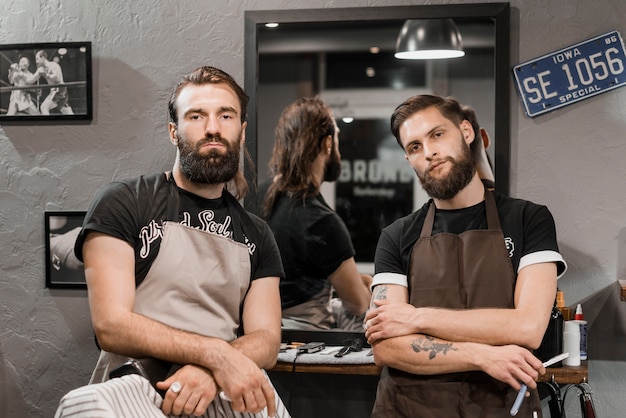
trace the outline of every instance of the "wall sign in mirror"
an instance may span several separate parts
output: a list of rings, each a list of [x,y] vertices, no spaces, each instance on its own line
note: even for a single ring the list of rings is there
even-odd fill
[[[74,244],[81,229],[86,212],[82,211],[46,211],[45,216],[46,279],[46,288],[86,288],[86,283],[83,265],[74,254]]]
[[[0,122],[5,121],[87,120],[92,120],[92,87],[91,42],[63,42],[61,43],[41,43],[0,45]]]

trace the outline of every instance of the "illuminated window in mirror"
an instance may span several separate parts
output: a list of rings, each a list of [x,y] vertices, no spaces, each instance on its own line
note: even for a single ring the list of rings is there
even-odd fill
[[[326,183],[322,191],[325,198],[343,220],[349,230],[356,253],[355,260],[362,267],[361,271],[373,272],[374,255],[377,241],[381,230],[395,220],[412,212],[416,206],[422,204],[420,193],[415,190],[417,179],[410,166],[404,159],[404,153],[389,130],[389,123],[387,119],[357,119],[348,124],[337,121],[340,130],[339,141],[342,168],[340,178],[333,184]]]

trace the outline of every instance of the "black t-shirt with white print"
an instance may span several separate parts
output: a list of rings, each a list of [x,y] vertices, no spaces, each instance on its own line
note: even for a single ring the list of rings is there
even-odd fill
[[[75,254],[82,261],[82,248],[87,232],[96,231],[119,238],[129,243],[135,250],[135,273],[137,286],[145,278],[159,251],[162,235],[162,227],[167,215],[168,198],[171,185],[164,173],[109,183],[99,192],[89,208],[80,234],[75,245]],[[234,239],[233,229],[234,223],[240,223],[239,213],[230,213],[224,198],[206,199],[188,192],[177,187],[179,201],[178,222],[214,234]],[[253,214],[247,213],[256,229],[253,234],[246,235],[245,227],[243,241],[248,246],[251,262],[251,280],[264,277],[283,277],[284,275],[278,248],[271,231],[265,222]]]
[[[524,200],[513,198],[494,192],[495,199],[504,239],[515,274],[525,266],[542,262],[555,262],[557,266],[557,275],[562,275],[566,269],[566,264],[559,252],[556,235],[556,230],[553,218],[547,207]],[[372,285],[383,284],[400,284],[406,286],[410,257],[413,246],[419,238],[429,205],[431,200],[418,211],[397,220],[382,231],[377,246],[375,258],[375,275]],[[467,208],[451,210],[436,210],[432,235],[444,232],[459,234],[467,230],[480,229],[487,229],[485,201]]]

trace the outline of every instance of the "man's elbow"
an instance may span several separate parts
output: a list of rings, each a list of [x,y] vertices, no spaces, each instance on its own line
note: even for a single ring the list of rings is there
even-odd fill
[[[357,304],[353,303],[349,303],[345,301],[342,301],[343,308],[352,315],[356,316],[360,316],[365,314],[369,305],[369,303],[359,303]]]
[[[116,352],[117,344],[119,340],[118,335],[121,326],[116,321],[110,318],[108,318],[101,320],[93,320],[92,323],[95,335],[99,346],[103,351]]]
[[[393,366],[393,356],[389,356],[389,350],[386,350],[383,342],[379,342],[372,345],[372,350],[375,364],[380,367],[385,366]]]
[[[277,332],[266,330],[261,331],[263,334],[262,344],[266,347],[267,350],[263,356],[259,360],[259,367],[267,370],[271,369],[276,365],[281,343],[281,333],[280,328]]]
[[[517,334],[519,337],[518,345],[526,347],[532,350],[538,349],[541,343],[546,332],[546,327],[539,326],[536,324],[529,323]]]
[[[261,368],[262,368],[265,370],[269,370],[273,369],[277,362],[277,357],[275,357],[265,363]]]
[[[369,307],[371,299],[371,294],[365,289],[358,289],[364,291],[356,294],[352,297],[348,298],[342,298],[342,305],[344,309],[348,312],[353,315],[358,316],[364,315]]]
[[[112,333],[105,329],[99,328],[94,328],[94,331],[98,346],[101,348],[99,349],[109,352],[115,352],[115,339]]]

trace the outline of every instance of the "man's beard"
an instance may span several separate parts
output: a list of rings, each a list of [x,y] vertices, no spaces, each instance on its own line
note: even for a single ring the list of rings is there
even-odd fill
[[[440,178],[433,178],[428,171],[421,175],[418,171],[417,174],[422,186],[430,197],[440,200],[447,200],[451,199],[459,193],[463,188],[469,184],[476,171],[475,162],[469,146],[462,145],[462,155],[457,159],[448,156],[445,160],[451,163],[452,166],[447,176]]]
[[[323,180],[328,182],[332,182],[336,181],[339,177],[341,173],[341,163],[340,158],[336,150],[333,148],[332,153],[331,151],[330,158],[324,168],[324,175]]]
[[[233,179],[239,170],[241,132],[238,138],[232,145],[228,140],[223,139],[219,134],[206,137],[193,146],[185,139],[181,135],[177,134],[181,170],[191,182],[205,184],[216,184],[228,182]],[[210,142],[217,142],[223,144],[226,148],[226,152],[222,154],[219,149],[213,148],[209,149],[207,153],[203,155],[199,152],[202,146]]]

